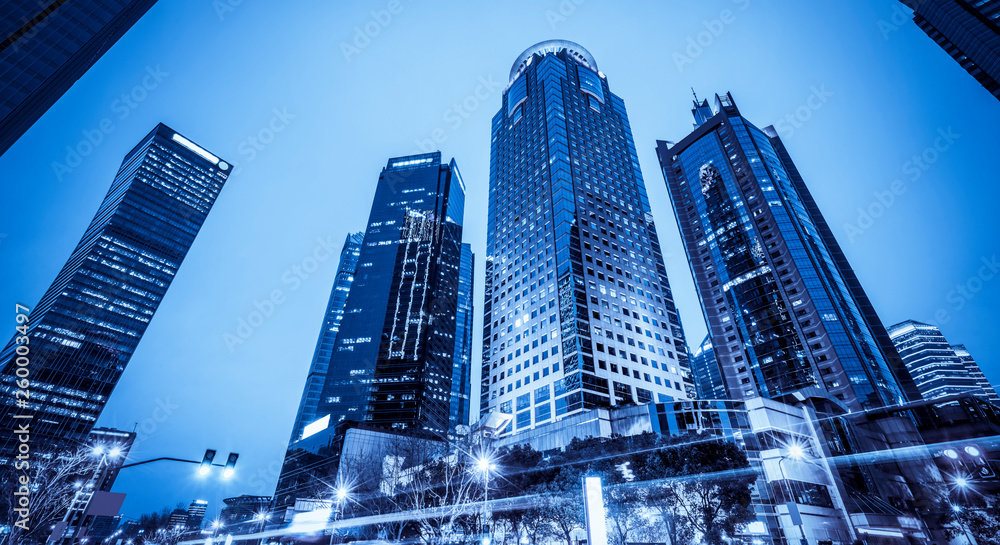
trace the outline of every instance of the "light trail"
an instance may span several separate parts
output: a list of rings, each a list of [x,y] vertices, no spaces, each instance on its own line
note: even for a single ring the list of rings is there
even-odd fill
[[[516,497],[444,506],[377,515],[371,515],[312,524],[299,524],[302,528],[297,530],[294,522],[290,527],[232,536],[232,543],[293,535],[317,535],[328,530],[335,530],[391,522],[411,521],[442,517],[451,518],[479,514],[485,506],[489,506],[492,512],[500,512],[538,507],[545,496],[537,494]],[[204,545],[210,542],[216,545],[221,545],[227,538],[227,534],[214,537],[206,537],[179,542],[178,545]],[[372,543],[385,543],[383,540]]]

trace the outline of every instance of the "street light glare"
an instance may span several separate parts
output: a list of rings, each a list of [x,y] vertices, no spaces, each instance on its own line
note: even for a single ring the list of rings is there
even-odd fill
[[[797,460],[802,458],[804,456],[804,452],[803,448],[799,445],[792,444],[789,448],[789,456],[792,458]]]
[[[957,513],[962,511],[960,510],[962,510],[960,506],[956,505],[952,505],[952,510]]]
[[[110,450],[109,455],[113,458],[118,458],[121,454],[121,448],[117,447],[114,447]]]
[[[226,479],[231,478],[234,473],[234,469],[229,467],[228,467],[224,469],[222,477]]]
[[[945,449],[943,452],[946,457],[953,459],[957,459],[959,455],[958,456],[958,452],[954,449],[948,448],[950,449]]]
[[[346,488],[341,487],[337,489],[336,494],[338,500],[343,500],[347,498],[348,494],[348,492]]]
[[[971,456],[976,457],[980,456],[981,452],[977,447],[973,446],[966,446],[964,449],[966,453],[970,455]]]
[[[963,477],[960,477],[955,480],[956,485],[960,487],[965,487],[969,484],[968,483],[967,479]]]
[[[94,455],[101,456],[104,452],[104,447],[99,445],[94,447],[93,451],[92,451]]]
[[[199,468],[198,474],[202,476],[207,475],[210,471],[210,466],[209,466],[204,465]]]

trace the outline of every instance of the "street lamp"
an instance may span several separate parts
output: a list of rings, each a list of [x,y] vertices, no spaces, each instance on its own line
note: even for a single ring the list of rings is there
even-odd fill
[[[484,498],[481,528],[481,534],[485,534],[487,511],[489,508],[489,518],[492,519],[492,509],[488,502],[489,486],[490,477],[492,472],[496,471],[497,465],[491,456],[487,453],[483,452],[474,460],[476,469],[481,473],[484,483]]]
[[[334,491],[334,498],[336,504],[334,514],[334,522],[336,523],[343,515],[343,506],[346,501],[350,500],[351,491],[346,485],[340,484]],[[330,535],[330,544],[334,544],[334,538],[337,534],[337,530],[335,526],[331,528]]]
[[[796,444],[791,444],[788,449],[788,456],[796,460],[802,459],[804,456],[804,451],[801,446]]]
[[[254,520],[260,523],[259,527],[258,532],[263,532],[266,526],[267,521],[270,519],[271,514],[266,511],[261,511],[254,516]],[[261,538],[255,543],[263,543],[263,538]]]
[[[972,543],[972,540],[969,534],[969,531],[967,526],[958,515],[963,511],[962,507],[956,504],[952,504],[951,508],[954,513],[959,524],[962,528],[967,540],[967,543]]]
[[[793,496],[791,486],[785,473],[782,464],[787,458],[791,458],[796,461],[803,460],[808,462],[809,460],[805,458],[805,450],[801,445],[793,443],[788,446],[788,453],[780,458],[778,464],[780,472],[788,494],[786,506],[789,510],[789,516],[792,517],[792,505],[796,503],[792,499]],[[807,544],[807,540],[802,522],[800,517],[799,524],[795,524],[794,519],[792,520],[793,524],[799,527],[801,535],[801,542],[803,545]],[[794,508],[797,510],[797,506]]]

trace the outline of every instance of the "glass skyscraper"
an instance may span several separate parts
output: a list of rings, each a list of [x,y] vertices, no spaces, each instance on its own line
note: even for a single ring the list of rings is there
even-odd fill
[[[86,2],[68,2],[64,0],[8,0],[3,3],[3,19],[0,23],[0,83],[0,154],[4,153],[25,132],[106,52],[155,4],[155,0],[90,0]]]
[[[505,431],[528,429],[597,407],[694,397],[694,386],[688,369],[687,348],[667,277],[624,103],[612,90],[592,55],[577,43],[553,39],[528,48],[514,62],[499,112],[493,117],[487,240],[483,359],[480,395],[482,415],[495,410],[515,416]]]
[[[339,330],[330,334],[330,309],[313,362],[329,362],[311,422],[305,418],[301,409],[295,426],[302,424],[302,433],[293,433],[276,487],[273,509],[289,519],[298,500],[322,498],[337,475],[342,451],[354,448],[351,437],[403,437],[442,440],[469,423],[469,369],[472,341],[473,254],[469,245],[462,243],[465,186],[455,160],[443,164],[439,152],[390,159],[378,179],[368,224],[363,236],[352,235],[348,244],[357,244],[349,289],[343,302]],[[302,404],[305,408],[312,386],[307,384]],[[332,341],[332,347],[322,348],[325,342]],[[342,257],[341,272],[347,269]]]
[[[473,303],[474,281],[474,255],[470,245],[463,243],[461,257],[456,318],[454,362],[453,362],[451,382],[452,386],[450,403],[449,430],[455,430],[459,426],[468,426],[470,421],[471,377],[471,356],[473,336],[474,307]]]
[[[875,313],[780,139],[771,127],[762,131],[742,117],[730,95],[716,96],[714,112],[705,101],[694,103],[695,130],[677,144],[658,140],[657,151],[709,329],[713,347],[730,399],[765,397],[792,403],[807,401],[821,412],[852,411],[901,403],[919,396]]]
[[[914,10],[914,22],[922,30],[996,98],[1000,98],[1000,0],[903,0],[901,2]]]
[[[460,280],[463,270],[471,275],[471,253],[463,269],[462,226],[464,211],[465,187],[456,163],[442,164],[440,152],[391,159],[380,175],[352,286],[346,300],[343,318],[332,351],[328,372],[316,413],[330,426],[347,421],[444,437],[449,431],[456,350],[472,350],[466,334],[457,335],[459,314],[465,328],[467,319],[459,305],[463,284]],[[464,285],[471,290],[471,278]]]
[[[338,268],[313,357],[292,431],[290,443],[300,439],[306,425],[317,419],[316,413],[329,367],[330,361],[342,318],[348,294],[355,275],[364,232],[348,234],[340,255]]]
[[[890,327],[888,331],[924,399],[934,399],[953,395],[970,393],[982,397],[1000,405],[1000,398],[964,345],[950,345],[938,327],[912,320],[908,320]]]
[[[728,399],[722,375],[716,359],[714,350],[711,341],[711,336],[707,335],[703,341],[696,349],[690,358],[698,399]]]
[[[15,348],[26,343],[13,338],[1,354],[3,388],[2,417],[14,423],[13,414],[30,414],[32,451],[41,452],[84,440],[96,421],[230,173],[231,165],[161,123],[126,155],[104,201],[56,279],[31,311],[28,330],[31,395],[26,407],[15,408]],[[18,444],[12,434],[2,438],[0,455],[8,463]]]

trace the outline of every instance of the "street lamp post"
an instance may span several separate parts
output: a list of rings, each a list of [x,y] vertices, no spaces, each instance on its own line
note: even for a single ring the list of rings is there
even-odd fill
[[[488,496],[489,492],[489,484],[491,472],[495,471],[497,467],[494,461],[487,454],[481,454],[476,460],[476,467],[483,477],[484,483],[484,498],[482,520],[480,532],[484,537],[483,543],[485,544],[487,510],[488,510],[490,521],[492,518],[492,509],[490,505]]]
[[[263,511],[255,515],[254,519],[260,523],[258,530],[258,532],[263,532],[266,526],[266,522],[270,519],[270,513]],[[259,545],[263,543],[263,538],[259,538],[257,542]]]
[[[962,520],[959,515],[962,513],[963,509],[962,507],[956,504],[952,504],[952,509],[955,514],[960,526],[961,526],[965,535],[968,544],[973,543],[972,539],[969,533],[968,527]]]
[[[84,516],[92,498],[99,487],[99,483],[104,479],[106,470],[112,466],[111,460],[117,460],[122,454],[122,448],[116,445],[109,447],[98,444],[92,449],[91,454],[100,458],[90,478],[76,491],[69,507],[62,521],[65,525],[64,530],[72,523],[72,519],[77,512],[79,519],[70,536],[66,538],[53,536],[53,543],[60,543],[67,539],[69,543],[73,543],[83,529]]]
[[[341,486],[336,489],[335,495],[336,499],[336,506],[334,516],[334,522],[338,522],[343,514],[343,505],[349,498],[350,492],[345,486]],[[337,533],[336,526],[331,529],[330,545],[334,544],[334,538]]]
[[[785,505],[789,510],[789,515],[791,519],[791,505],[796,502],[792,501],[792,492],[790,484],[784,471],[782,463],[789,457],[797,461],[802,460],[805,456],[804,449],[799,445],[793,444],[788,447],[788,454],[782,456],[779,460],[778,465],[788,496],[788,500]],[[801,515],[799,515],[799,521],[797,525],[794,520],[791,521],[800,528],[801,540],[802,545],[807,545],[808,542],[804,530],[804,525],[801,519]]]

